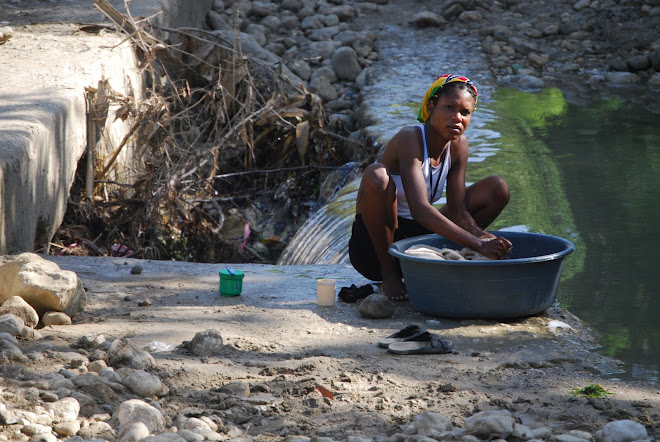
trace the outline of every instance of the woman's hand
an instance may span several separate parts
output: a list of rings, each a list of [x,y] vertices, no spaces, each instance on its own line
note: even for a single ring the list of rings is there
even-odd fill
[[[479,253],[489,258],[496,259],[502,259],[512,250],[512,244],[507,238],[493,236],[493,238],[487,238],[481,239]]]

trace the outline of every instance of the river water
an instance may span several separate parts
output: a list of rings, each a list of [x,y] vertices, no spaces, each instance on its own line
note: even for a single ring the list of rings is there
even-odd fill
[[[459,73],[471,77],[480,89],[479,107],[467,132],[471,144],[467,177],[468,184],[490,174],[502,175],[511,188],[511,202],[491,228],[537,232],[564,237],[576,243],[576,251],[565,260],[557,298],[558,304],[575,314],[599,334],[600,352],[624,362],[621,371],[611,376],[658,382],[660,366],[660,278],[656,275],[660,233],[660,115],[628,101],[614,98],[585,102],[573,100],[558,89],[524,92],[511,88],[491,88],[484,60],[470,52],[455,50],[466,45],[478,46],[478,42],[465,39],[435,41],[432,48],[416,31],[396,29],[397,42],[387,42],[380,48],[385,60],[378,83],[365,92],[376,123],[371,129],[384,143],[403,125],[414,124],[418,106],[426,89],[437,73]],[[281,264],[296,264],[348,262],[347,244],[354,211],[355,192],[359,184],[358,179],[345,186],[336,198],[318,211],[298,233],[280,259]],[[425,51],[412,59],[413,48],[424,47]],[[452,57],[451,65],[442,58],[448,59],[448,47]]]

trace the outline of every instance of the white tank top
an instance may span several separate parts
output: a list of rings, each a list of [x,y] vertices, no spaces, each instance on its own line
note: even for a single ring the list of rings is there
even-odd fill
[[[448,172],[451,166],[451,162],[450,141],[448,144],[445,156],[445,160],[437,167],[431,167],[423,124],[419,126],[422,136],[424,150],[423,154],[422,171],[425,179],[428,192],[428,198],[432,205],[439,201],[443,197]],[[413,219],[408,204],[400,175],[396,174],[392,174],[391,176],[396,185],[397,193],[397,213],[399,217]],[[435,201],[430,201],[435,188],[437,189],[433,197]],[[433,177],[432,181],[429,176]]]

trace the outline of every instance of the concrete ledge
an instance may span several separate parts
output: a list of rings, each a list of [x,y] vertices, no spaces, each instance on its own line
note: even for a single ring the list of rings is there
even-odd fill
[[[15,33],[11,39],[0,46],[0,254],[34,251],[45,252],[65,213],[67,200],[78,162],[85,152],[87,141],[85,87],[97,87],[104,78],[115,91],[138,98],[143,97],[144,89],[132,47],[118,34],[109,33],[91,34],[77,31],[79,26],[73,23],[96,21],[107,24],[100,13],[93,8],[93,1],[76,2],[80,9],[71,8],[67,24],[36,24],[17,26],[9,22]],[[143,1],[130,13],[135,16],[156,16],[156,22],[166,26],[201,26],[213,0],[171,0],[167,1]],[[107,128],[109,146],[116,145],[131,123],[118,121]],[[113,1],[113,5],[123,13],[123,2]],[[130,148],[121,161],[131,162]],[[43,6],[42,16],[48,17],[48,6]]]

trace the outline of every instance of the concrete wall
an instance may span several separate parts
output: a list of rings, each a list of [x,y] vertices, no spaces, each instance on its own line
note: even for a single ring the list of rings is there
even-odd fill
[[[128,43],[121,44],[122,36],[104,33],[98,35],[76,32],[78,20],[73,16],[70,24],[38,24],[16,28],[14,37],[0,47],[0,255],[28,251],[46,251],[50,240],[61,223],[78,162],[85,151],[87,138],[85,87],[97,87],[99,80],[107,79],[115,91],[140,97],[144,90],[132,49]],[[135,16],[150,16],[162,10],[157,20],[165,26],[201,26],[213,0],[143,0],[132,4],[131,14]],[[130,122],[116,122],[109,129],[112,144],[118,144]],[[123,2],[113,1],[119,11],[123,12]],[[123,161],[131,161],[131,151],[127,150]]]

